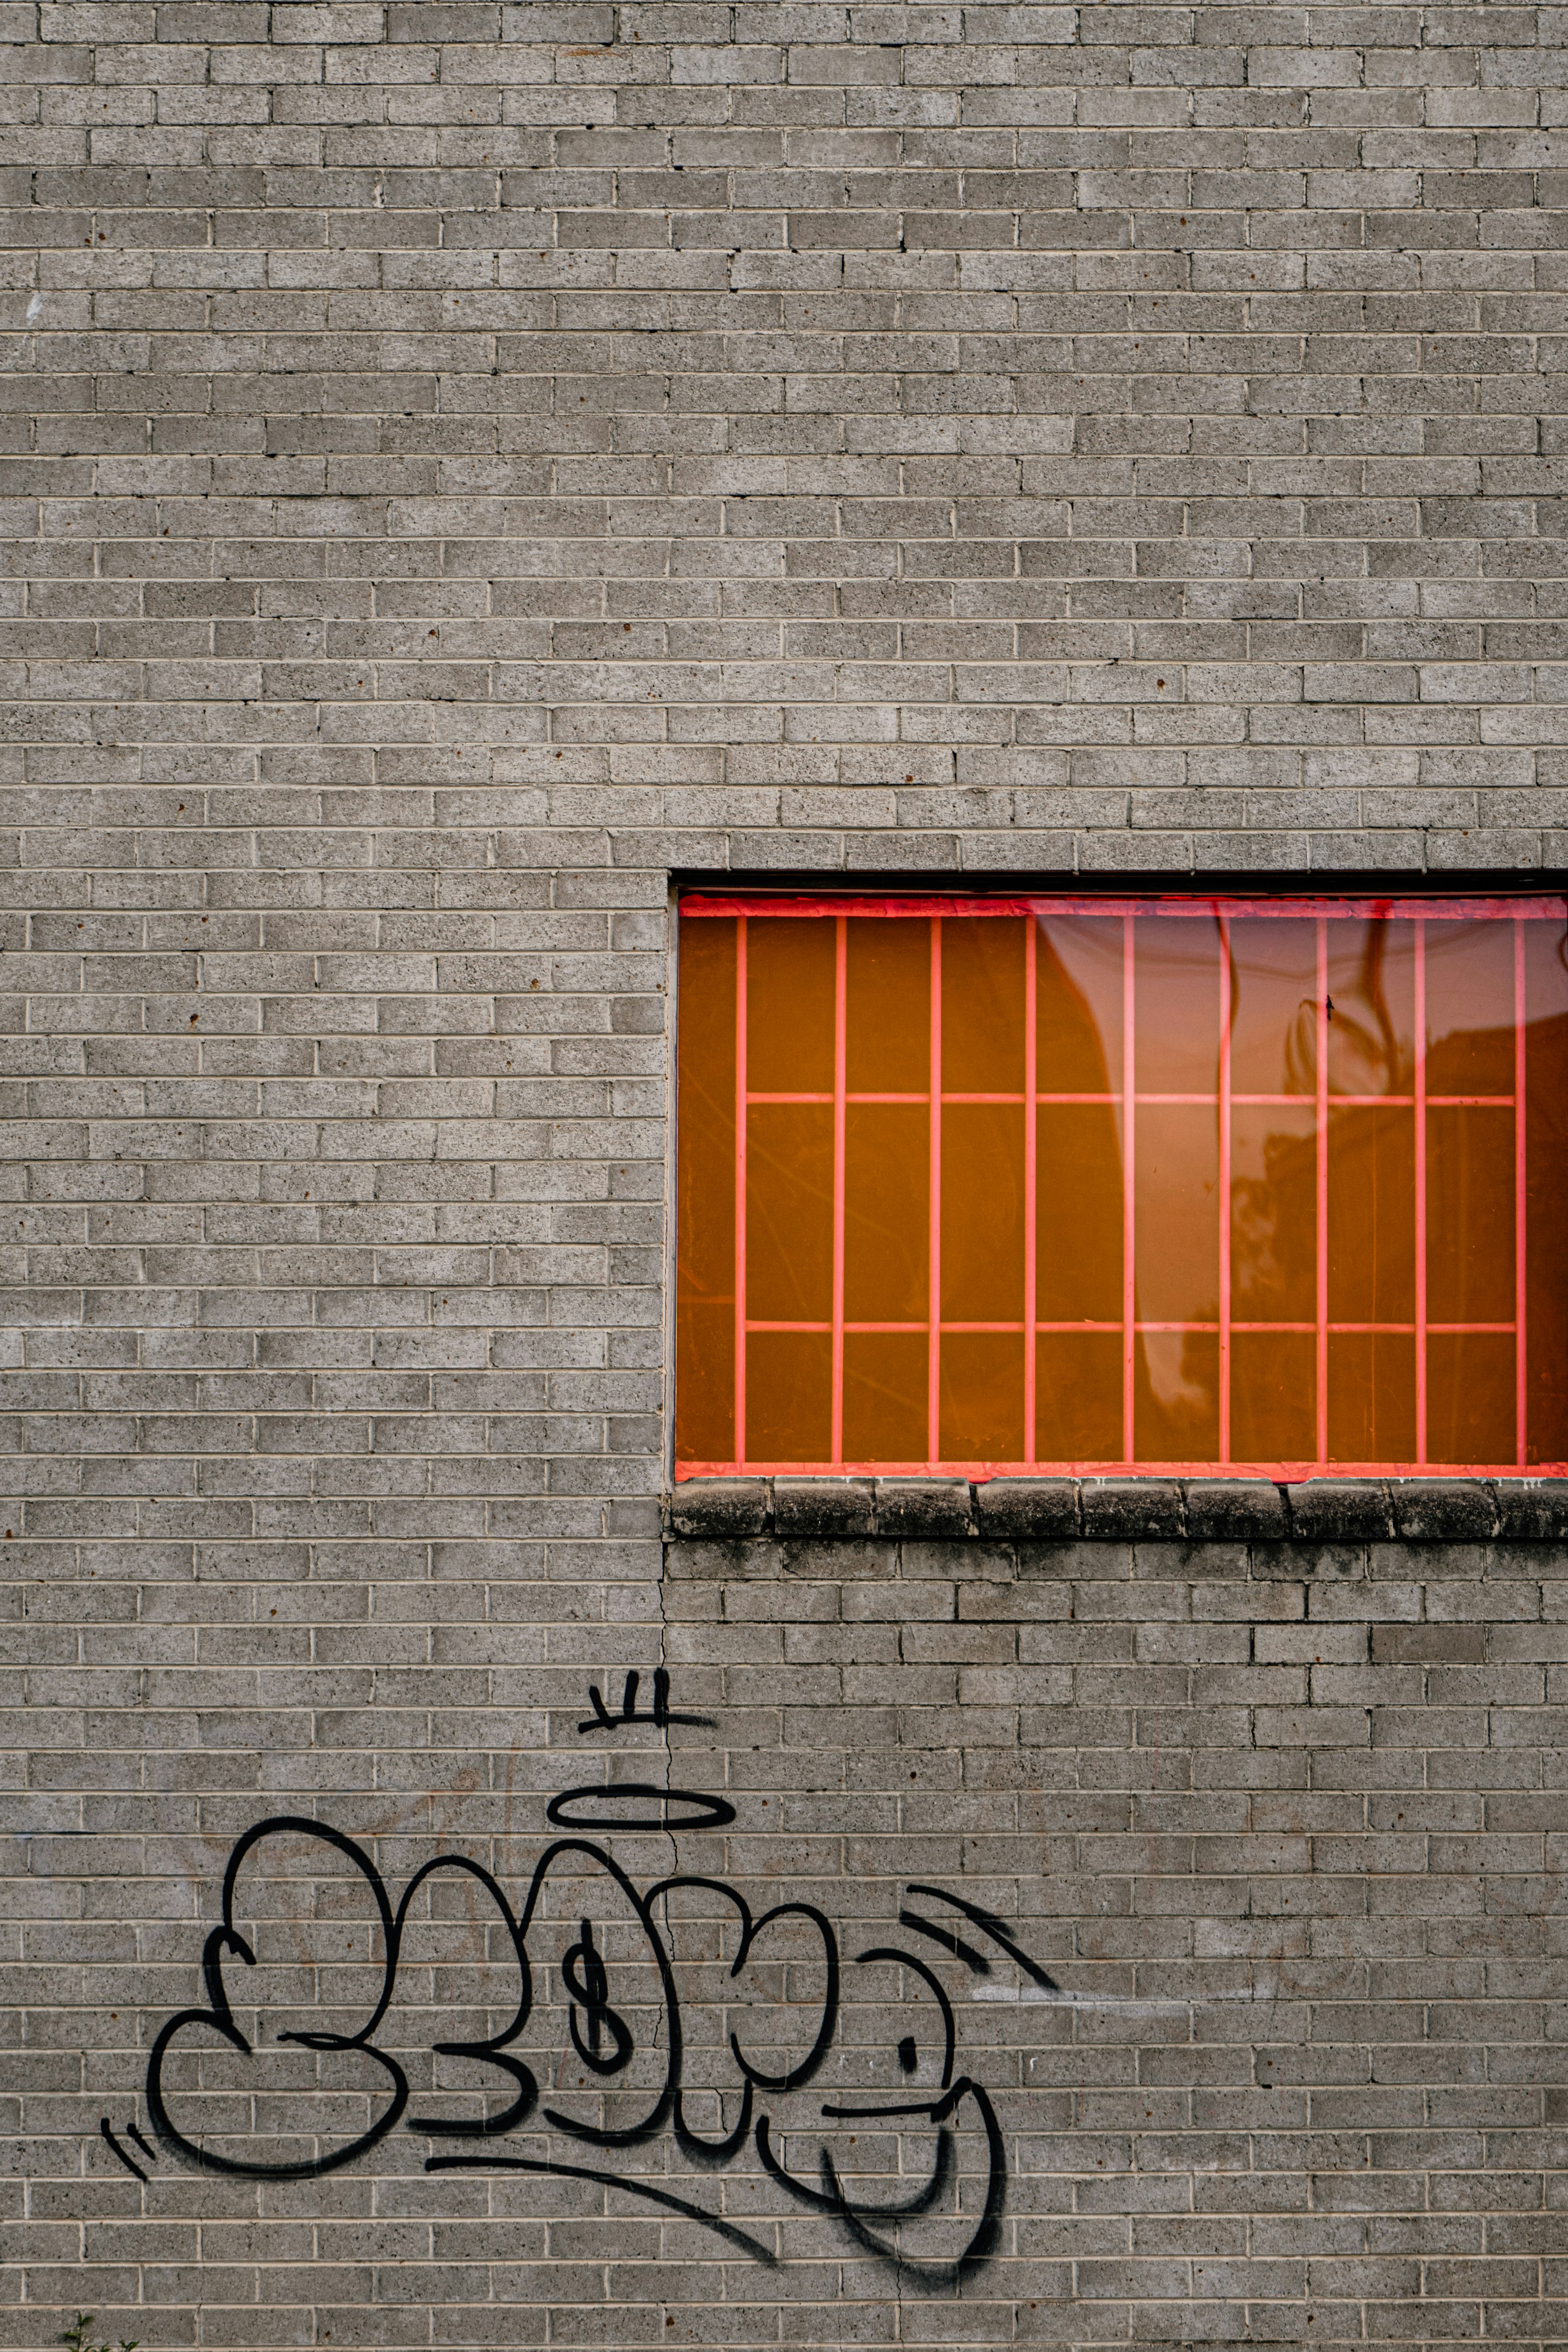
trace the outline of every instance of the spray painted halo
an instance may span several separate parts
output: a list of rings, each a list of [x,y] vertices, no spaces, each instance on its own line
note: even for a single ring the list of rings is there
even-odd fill
[[[714,1794],[661,1788],[650,1783],[629,1781],[613,1784],[590,1784],[561,1791],[546,1807],[546,1818],[552,1825],[574,1829],[584,1828],[676,1831],[722,1827],[735,1821],[733,1805]],[[654,1807],[652,1811],[631,1811],[613,1809],[621,1804]],[[584,1805],[603,1808],[597,1811],[581,1810]],[[685,1807],[685,1811],[672,1812],[670,1807]]]

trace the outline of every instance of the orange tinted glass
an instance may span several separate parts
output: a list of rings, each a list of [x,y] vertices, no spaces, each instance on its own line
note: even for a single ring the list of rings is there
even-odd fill
[[[682,908],[678,1051],[677,1470],[1161,1470],[1301,1475],[1315,1468],[1532,1470],[1568,1461],[1568,908],[1563,900],[688,900]]]
[[[677,1356],[682,1370],[677,1400],[677,1453],[681,1459],[728,1459],[738,1453],[734,1418],[735,1318],[736,996],[736,924],[719,921],[682,929],[677,1097],[679,1166]]]

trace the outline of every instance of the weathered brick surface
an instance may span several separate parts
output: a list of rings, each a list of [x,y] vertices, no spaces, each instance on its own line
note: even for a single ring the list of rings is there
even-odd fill
[[[1568,866],[1563,12],[1529,6],[610,5],[612,0],[2,0],[0,457],[0,1607],[5,1612],[0,2342],[37,2348],[79,2306],[150,2348],[879,2342],[1559,2339],[1568,2171],[1560,1944],[1567,1517],[1540,1488],[1222,1496],[1207,1489],[773,1494],[688,1500],[663,1549],[669,873],[1524,873]],[[462,2141],[404,2129],[321,2179],[258,2180],[184,2168],[145,2105],[153,2038],[193,2002],[234,1842],[268,1815],[314,1817],[372,1851],[393,1899],[438,1853],[480,1861],[521,1906],[557,1790],[616,1773],[725,1796],[721,1830],[605,1833],[639,1887],[682,1867],[836,1922],[846,1958],[840,2040],[810,2092],[759,2093],[795,2178],[819,2189],[824,2099],[901,2095],[894,2022],[931,1997],[858,1954],[902,1937],[954,1998],[957,2061],[994,2099],[1009,2178],[995,2254],[955,2293],[889,2270],[833,2214],[792,2204],[749,2145],[714,2173],[670,2137],[602,2158],[768,2242],[776,2270],[669,2207],[573,2177],[424,2171]],[[256,2161],[317,2161],[384,2112],[377,2059],[274,2038],[363,2029],[384,1969],[368,1881],[296,1839],[241,1873],[223,1977],[255,2066],[204,2026],[170,2060],[172,2116]],[[413,2118],[470,2118],[497,2066],[430,2050],[503,2029],[516,1960],[482,1882],[452,1871],[420,1898],[377,2047],[403,2054]],[[692,2131],[736,2123],[728,2032],[756,2054],[810,2011],[821,1964],[798,1917],[749,1962],[672,1896]],[[561,1942],[594,1907],[614,1989],[649,1976],[605,1885],[545,1903],[526,2054],[549,2099],[571,2099]],[[1046,1988],[992,1943],[988,1976],[896,1920],[909,1882],[945,1886],[1017,1927]],[[868,2204],[913,2196],[935,2147],[931,2126],[828,2135]],[[596,2162],[537,2116],[489,2152]],[[636,1670],[646,1719],[662,1666],[679,1723],[606,1729]],[[956,2139],[967,2211],[983,2190],[972,2100]]]

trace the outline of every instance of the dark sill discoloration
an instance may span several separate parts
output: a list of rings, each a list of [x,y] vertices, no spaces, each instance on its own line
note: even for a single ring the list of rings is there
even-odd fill
[[[664,1507],[667,1535],[708,1541],[758,1538],[951,1542],[1059,1543],[1078,1540],[1341,1544],[1568,1541],[1568,1480],[1318,1479],[1288,1486],[1258,1480],[1000,1478],[976,1485],[955,1479],[758,1478],[690,1480],[677,1486]]]

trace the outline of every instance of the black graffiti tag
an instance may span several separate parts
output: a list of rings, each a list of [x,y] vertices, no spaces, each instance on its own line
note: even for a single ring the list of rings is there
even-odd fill
[[[654,2181],[605,2164],[502,2152],[497,2144],[531,2119],[603,2158],[644,2147],[669,2124],[682,2156],[703,2170],[730,2165],[751,2145],[762,2169],[790,2202],[838,2223],[853,2245],[894,2265],[906,2284],[952,2291],[995,2249],[1006,2202],[1005,2140],[989,2095],[974,2075],[958,2070],[956,2013],[935,1963],[983,1979],[999,1954],[1047,1999],[1056,1983],[993,1912],[933,1885],[909,1885],[898,1925],[923,1941],[929,1956],[885,1942],[854,1954],[855,1969],[894,1968],[900,1985],[932,2001],[941,2022],[941,2084],[933,2095],[823,2104],[816,2113],[827,2127],[876,2121],[934,2135],[928,2172],[909,2195],[884,2205],[850,2191],[826,2144],[817,2150],[816,2180],[802,2178],[786,2158],[770,2104],[809,2086],[836,2044],[842,1967],[836,1928],[814,1904],[784,1901],[754,1916],[739,1887],[719,1875],[678,1873],[641,1892],[605,1848],[579,1836],[558,1837],[539,1855],[517,1913],[497,1877],[463,1853],[439,1854],[413,1873],[395,1907],[372,1855],[331,1824],[286,1814],[256,1823],[236,1842],[224,1874],[220,1918],[203,1947],[204,2005],[182,2009],[163,2024],[150,2052],[144,2097],[153,2139],[161,2150],[204,2171],[263,2181],[318,2179],[370,2154],[397,2126],[438,2142],[483,2140],[484,2151],[429,2154],[426,2170],[520,2170],[600,2183],[696,2221],[767,2267],[779,2259],[763,2237]],[[348,2032],[280,2031],[275,2041],[323,2055],[353,2053],[382,2076],[386,2104],[362,2132],[340,2145],[268,2158],[184,2133],[170,2111],[165,2076],[172,2053],[199,2057],[213,2037],[247,2060],[255,2053],[233,2014],[225,1967],[254,1968],[258,1956],[235,1916],[239,1870],[265,1839],[281,1837],[314,1843],[358,1877],[373,1904],[383,1962],[362,2020]],[[736,1928],[731,1982],[777,1926],[805,1930],[820,1943],[816,2032],[804,2055],[783,2066],[748,2050],[743,2013],[722,2041],[708,2032],[704,2043],[734,2063],[739,2116],[717,2138],[696,2130],[687,2116],[682,2020],[674,1969],[658,1913],[682,1890],[728,1906]],[[409,2113],[410,2084],[398,2057],[377,2041],[394,1999],[416,1897],[443,1877],[492,1906],[520,1983],[516,2005],[495,2032],[433,2043],[434,2052],[492,2070],[508,2092],[500,2109],[468,2117]],[[578,1906],[576,1937],[559,1960],[571,2047],[589,2074],[606,2083],[626,2074],[639,2053],[655,2063],[646,2098],[631,2120],[590,2119],[540,2104],[536,2076],[515,2047],[535,2009],[529,1941],[546,1919],[542,1898],[555,1865],[599,1874],[652,1963],[658,1991],[652,2036],[613,2001],[603,1927]],[[727,1799],[615,1781],[563,1793],[547,1811],[558,1822],[568,1800],[606,1827],[665,1827],[673,1797],[683,1826],[716,1830],[735,1817]],[[937,2260],[909,2239],[923,2218],[973,2216],[960,2251]],[[984,2192],[977,2199],[957,2189],[956,2130],[984,2146]],[[635,1681],[629,1676],[621,1723],[668,1717],[667,1682],[656,1686],[655,1718],[635,1713]],[[112,2154],[141,2179],[150,2177],[104,2117],[100,2131]],[[897,2068],[907,2077],[918,2069],[915,2036],[889,2037]],[[156,2151],[132,2121],[125,2137],[150,2164]],[[607,1715],[596,1693],[592,1729]],[[917,1896],[939,1914],[910,1907]]]
[[[599,2076],[614,2075],[627,2064],[633,2051],[633,2034],[607,2000],[607,1979],[603,1959],[595,1946],[590,1921],[585,1917],[581,1921],[580,1940],[570,1948],[563,1961],[562,1975],[571,1999],[569,2028],[574,2047],[582,2062]],[[607,2029],[615,2046],[608,2055],[602,2054],[603,2034]],[[585,2020],[585,2034],[577,2022],[580,2010]]]

